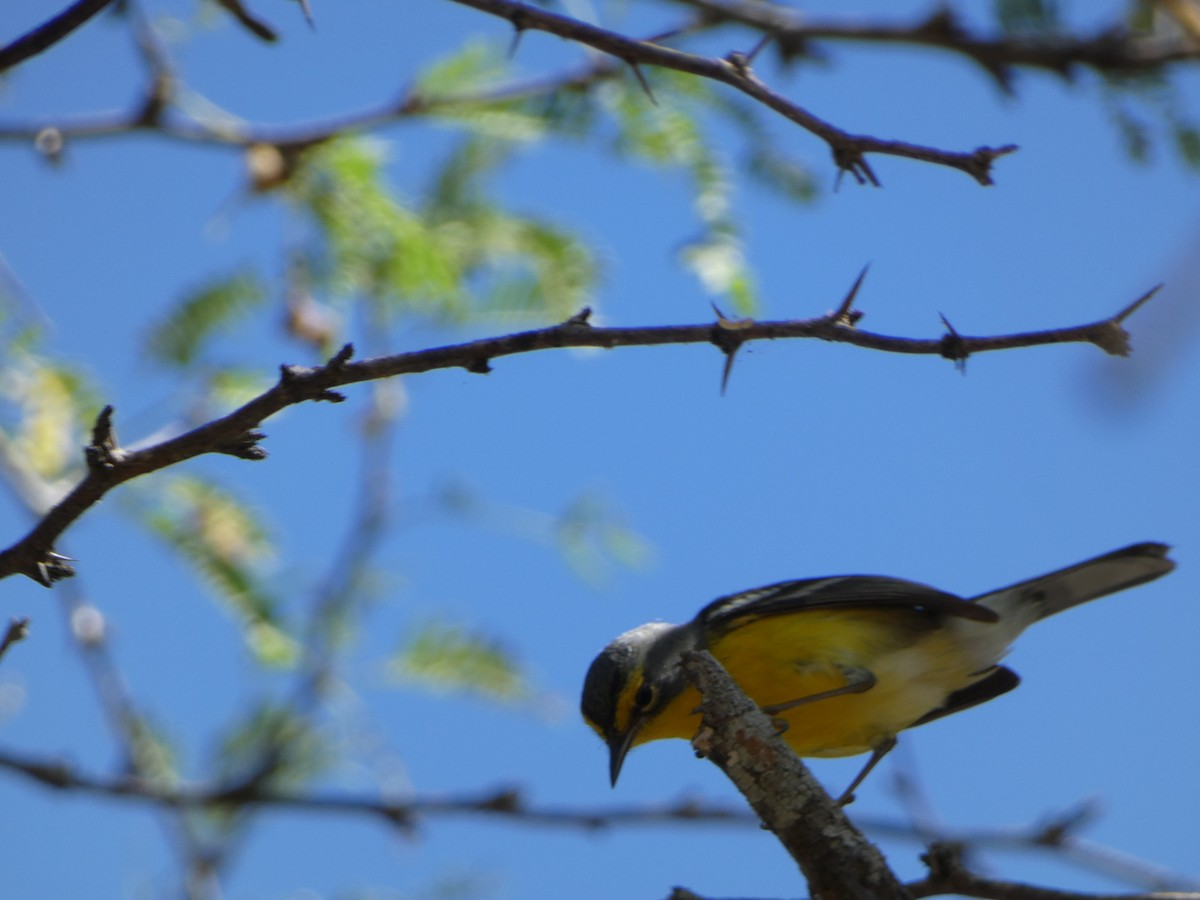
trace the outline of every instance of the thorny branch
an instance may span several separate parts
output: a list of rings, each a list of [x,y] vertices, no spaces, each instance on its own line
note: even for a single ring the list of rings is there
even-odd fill
[[[22,573],[45,586],[75,573],[70,560],[52,550],[60,535],[113,487],[135,478],[207,453],[222,453],[253,461],[266,458],[258,425],[286,407],[312,400],[341,401],[346,398],[331,388],[367,381],[457,367],[479,374],[490,372],[492,359],[555,348],[649,346],[713,343],[729,358],[742,344],[763,339],[813,338],[895,353],[942,356],[961,366],[972,353],[1073,342],[1092,343],[1110,354],[1126,356],[1130,348],[1123,321],[1158,292],[1156,287],[1110,318],[1080,326],[991,337],[972,337],[953,332],[931,340],[878,335],[846,324],[848,311],[844,301],[836,312],[812,319],[765,322],[719,318],[715,324],[605,328],[589,326],[587,309],[561,324],[540,329],[354,362],[352,345],[347,345],[323,367],[282,366],[279,383],[236,410],[177,437],[137,450],[124,450],[117,445],[110,407],[102,411],[93,430],[93,442],[87,449],[88,475],[63,499],[52,508],[25,537],[0,553],[0,578]]]
[[[880,184],[865,157],[871,153],[904,157],[954,168],[967,173],[982,185],[991,185],[990,169],[995,159],[1015,150],[1016,146],[982,147],[968,153],[947,151],[905,142],[849,133],[822,119],[770,88],[752,73],[746,54],[733,53],[721,60],[679,51],[654,42],[637,40],[606,29],[514,0],[452,0],[505,19],[518,31],[540,30],[586,45],[623,61],[633,67],[644,65],[673,69],[726,84],[759,102],[825,141],[829,146],[838,169],[849,172],[861,183]]]
[[[1145,37],[1132,34],[1119,24],[1087,36],[1066,35],[1008,35],[984,37],[971,33],[952,9],[944,6],[914,24],[885,24],[855,20],[842,21],[817,18],[786,6],[743,0],[674,0],[701,13],[708,23],[734,23],[747,26],[771,36],[786,58],[811,52],[813,44],[821,41],[903,45],[940,50],[966,58],[981,67],[1006,94],[1014,92],[1014,70],[1021,68],[1048,72],[1068,79],[1082,66],[1109,75],[1155,72],[1169,65],[1200,60],[1200,47],[1181,38]]]
[[[990,183],[990,166],[998,156],[1015,149],[1009,146],[958,153],[846,132],[769,89],[749,68],[763,42],[751,53],[732,52],[722,59],[694,55],[664,46],[662,42],[731,22],[751,27],[773,41],[786,58],[811,52],[812,45],[826,40],[921,46],[955,53],[980,65],[1007,93],[1012,91],[1014,70],[1022,68],[1048,71],[1068,78],[1081,66],[1112,75],[1158,71],[1171,64],[1200,59],[1200,49],[1180,39],[1135,36],[1117,25],[1089,36],[1053,35],[984,37],[971,32],[950,10],[941,10],[914,24],[879,24],[812,19],[786,7],[735,0],[674,0],[695,10],[699,18],[667,31],[660,37],[640,40],[512,0],[452,0],[508,20],[518,38],[525,30],[542,30],[593,47],[609,55],[575,72],[458,96],[432,97],[410,89],[398,99],[355,113],[312,124],[276,127],[244,123],[231,116],[200,120],[174,107],[174,76],[145,19],[134,5],[125,11],[147,68],[149,85],[129,112],[53,121],[0,124],[0,139],[30,141],[48,155],[57,156],[68,141],[151,130],[164,137],[195,143],[241,146],[272,145],[284,150],[299,150],[341,134],[453,108],[512,100],[579,88],[614,76],[625,65],[644,81],[642,66],[668,67],[728,84],[826,141],[841,172],[850,172],[860,183],[879,183],[865,156],[871,153],[901,156],[961,169],[983,184]],[[0,51],[0,59],[51,26],[50,22]],[[101,6],[108,0],[83,0],[61,15]]]

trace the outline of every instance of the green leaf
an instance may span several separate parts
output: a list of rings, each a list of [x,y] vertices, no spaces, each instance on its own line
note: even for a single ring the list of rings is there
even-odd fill
[[[328,290],[343,297],[359,296],[375,302],[381,311],[398,308],[448,315],[458,312],[463,304],[462,270],[455,256],[453,235],[435,230],[417,212],[392,197],[382,174],[383,154],[379,144],[363,138],[344,138],[332,141],[306,157],[304,164],[287,186],[292,199],[313,218],[320,246],[311,256],[318,276]]]
[[[436,690],[465,692],[494,700],[513,701],[527,699],[532,692],[513,657],[498,640],[458,624],[434,621],[419,628],[389,660],[387,670],[390,676],[400,682],[419,683]]]
[[[244,271],[211,282],[183,297],[169,314],[152,329],[146,339],[146,352],[159,363],[184,368],[194,362],[203,348],[205,341],[223,329],[227,328],[249,311],[261,305],[266,297],[266,290],[256,274]]]

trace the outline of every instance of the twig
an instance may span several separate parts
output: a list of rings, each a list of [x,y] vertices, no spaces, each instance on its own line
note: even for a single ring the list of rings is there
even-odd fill
[[[540,329],[351,363],[352,346],[348,345],[324,366],[312,368],[283,366],[279,383],[238,409],[182,435],[139,450],[125,450],[117,446],[110,430],[98,421],[97,440],[89,449],[89,458],[100,462],[90,466],[87,476],[21,539],[0,554],[0,578],[22,573],[46,586],[75,572],[66,559],[52,551],[59,536],[112,488],[129,480],[210,452],[231,453],[247,459],[264,459],[258,425],[287,406],[311,400],[343,401],[334,387],[396,376],[456,367],[485,374],[495,358],[556,348],[646,346],[711,343],[722,349],[729,338],[729,329],[718,323],[654,327],[599,328],[578,324],[574,317],[564,323]],[[915,339],[881,335],[844,325],[828,315],[813,319],[767,322],[744,321],[737,328],[738,343],[768,339],[813,338],[895,353],[944,356],[960,362],[973,353],[1072,342],[1092,343],[1114,356],[1129,353],[1129,337],[1122,324],[1123,317],[1154,294],[1155,288],[1116,316],[1086,325],[992,337],[955,336],[951,348],[944,339]]]
[[[1082,893],[985,878],[970,872],[962,862],[962,846],[938,842],[922,857],[931,872],[926,879],[906,885],[912,899],[952,894],[989,900],[1200,900],[1200,893],[1188,892],[1169,892],[1106,894]]]
[[[30,620],[26,617],[15,617],[10,620],[8,627],[0,641],[0,660],[12,645],[23,640],[28,636]]]
[[[950,167],[967,173],[983,186],[991,184],[990,170],[995,159],[1018,149],[1013,145],[979,148],[971,152],[952,152],[905,142],[849,133],[820,118],[787,98],[775,92],[752,74],[744,54],[735,54],[733,59],[717,59],[692,54],[633,38],[515,0],[452,0],[501,18],[520,28],[541,30],[588,46],[633,65],[649,65],[677,70],[727,84],[768,107],[827,142],[838,169],[849,172],[861,183],[879,184],[864,157],[870,153],[898,156]]]
[[[84,24],[114,0],[78,0],[61,13],[33,29],[0,49],[0,72],[5,71],[46,50]]]
[[[775,39],[785,55],[801,55],[816,40],[915,46],[954,53],[979,65],[1006,94],[1014,93],[1013,69],[1024,68],[1049,72],[1069,79],[1077,68],[1086,67],[1110,75],[1152,72],[1171,64],[1200,59],[1200,48],[1183,40],[1141,37],[1129,33],[1122,22],[1088,36],[1056,35],[982,37],[972,34],[950,8],[943,6],[927,17],[910,25],[821,20],[781,5],[743,0],[674,0],[702,13],[712,24],[736,23],[760,30]]]

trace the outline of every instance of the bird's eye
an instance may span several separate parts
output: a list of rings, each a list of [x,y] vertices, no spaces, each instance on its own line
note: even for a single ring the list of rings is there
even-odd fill
[[[636,691],[634,698],[634,702],[637,709],[645,709],[649,707],[653,701],[654,697],[654,690],[652,686],[648,685],[643,685]]]

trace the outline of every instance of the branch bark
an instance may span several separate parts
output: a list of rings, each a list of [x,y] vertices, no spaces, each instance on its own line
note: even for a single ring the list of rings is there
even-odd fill
[[[912,46],[940,50],[961,56],[980,66],[1008,95],[1014,93],[1014,68],[1037,69],[1069,79],[1080,66],[1110,75],[1131,74],[1157,71],[1170,64],[1200,59],[1200,48],[1183,40],[1141,37],[1129,33],[1122,23],[1086,36],[1066,34],[984,37],[971,33],[948,6],[913,24],[890,24],[877,22],[822,20],[785,6],[742,0],[674,0],[679,4],[697,10],[714,23],[735,23],[753,28],[775,38],[786,57],[803,54],[815,40]]]
[[[703,651],[685,656],[684,669],[702,693],[702,723],[693,744],[698,753],[711,759],[731,780],[801,868],[814,900],[911,900],[910,894],[889,869],[880,851],[859,832],[778,734],[770,719],[742,693],[711,654]]]
[[[265,435],[256,430],[263,421],[290,405],[312,400],[339,402],[345,398],[331,388],[367,381],[458,366],[478,374],[490,373],[492,359],[555,348],[646,346],[713,343],[729,358],[746,342],[765,339],[812,338],[890,352],[942,356],[962,367],[971,353],[1072,342],[1092,343],[1113,355],[1127,355],[1131,346],[1122,322],[1156,293],[1156,287],[1112,317],[1086,325],[992,337],[970,337],[951,330],[938,339],[914,339],[874,334],[849,325],[845,302],[833,313],[815,319],[765,322],[720,318],[712,324],[614,328],[596,328],[588,324],[589,309],[556,326],[351,363],[353,346],[347,345],[323,367],[283,366],[278,384],[238,409],[182,435],[139,450],[125,450],[117,444],[110,406],[102,411],[93,430],[93,441],[85,451],[89,474],[23,538],[0,553],[0,579],[21,573],[46,586],[75,573],[70,560],[52,551],[61,534],[112,488],[132,479],[207,453],[222,453],[250,460],[263,460],[267,454],[260,444]]]
[[[1015,151],[1017,146],[980,147],[971,152],[954,152],[905,142],[849,133],[820,118],[787,98],[775,92],[754,76],[746,54],[733,53],[721,60],[683,52],[649,41],[638,40],[515,0],[452,0],[509,21],[515,31],[540,30],[588,46],[622,60],[633,67],[644,65],[673,69],[726,84],[754,99],[825,141],[828,145],[838,169],[851,173],[860,183],[880,184],[865,157],[870,153],[903,157],[949,167],[967,173],[983,186],[992,184],[990,173],[993,162],[999,157]]]
[[[0,73],[5,71],[46,50],[84,24],[112,2],[112,0],[79,0],[61,13],[0,49]]]

